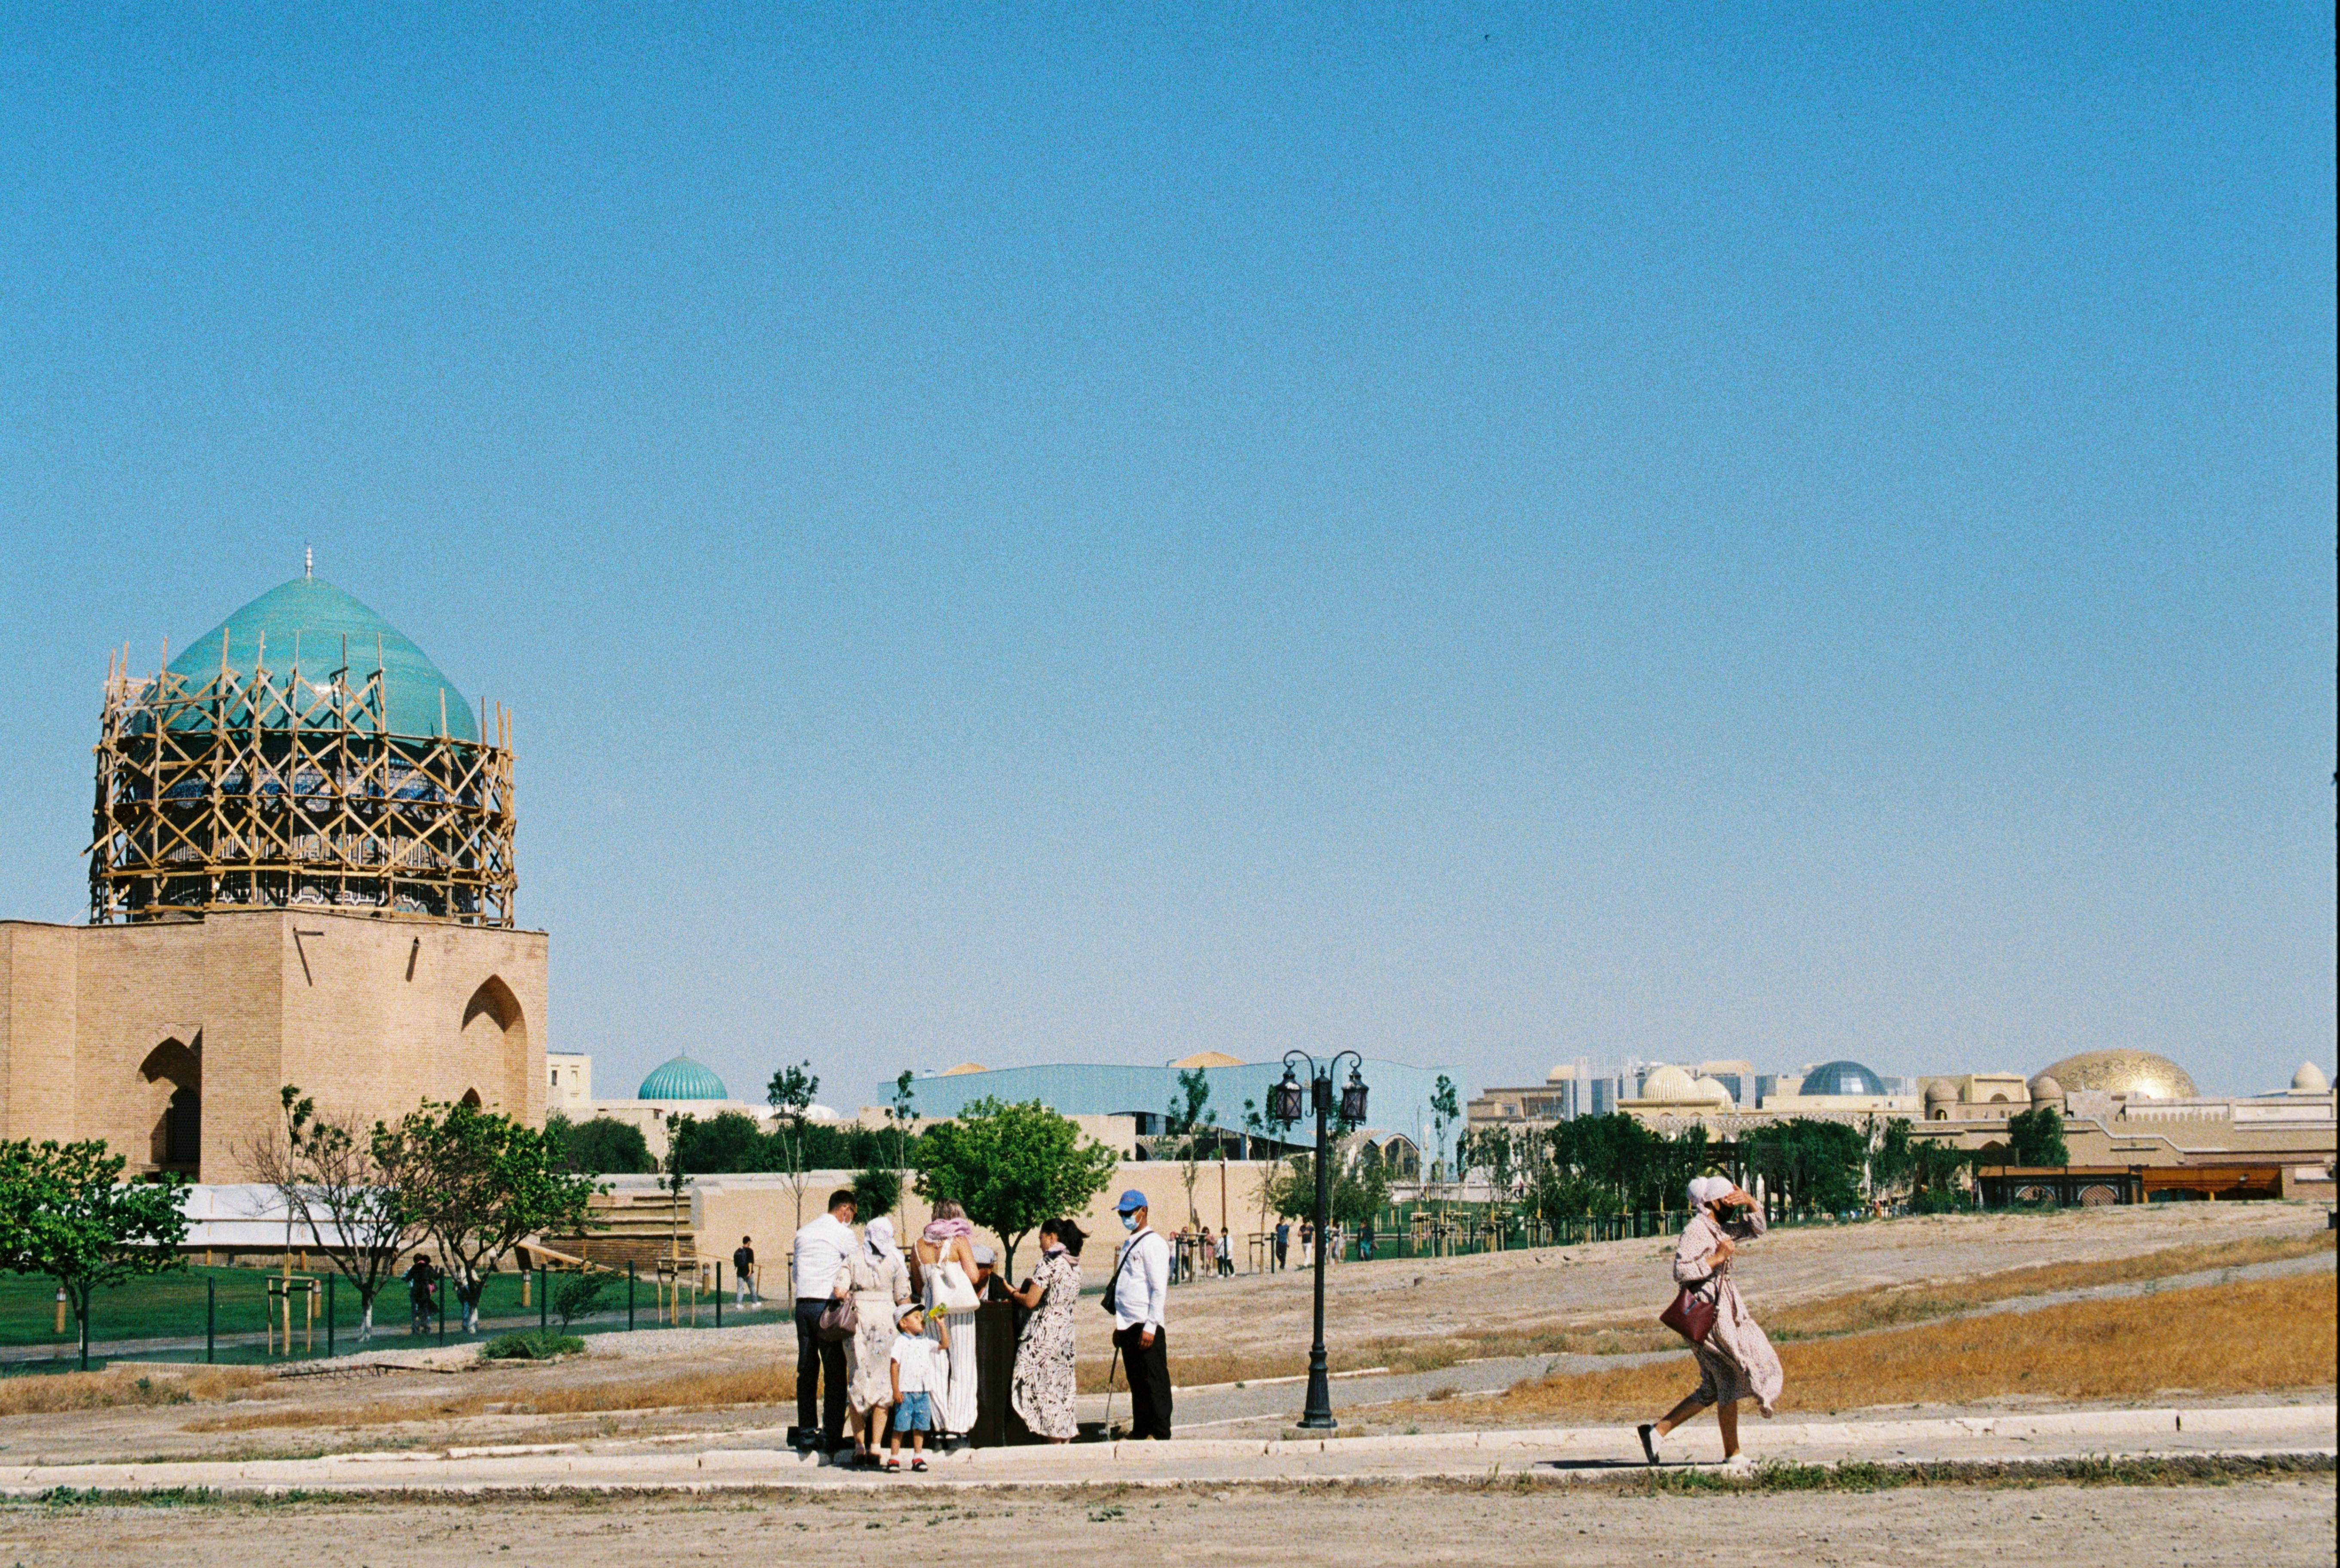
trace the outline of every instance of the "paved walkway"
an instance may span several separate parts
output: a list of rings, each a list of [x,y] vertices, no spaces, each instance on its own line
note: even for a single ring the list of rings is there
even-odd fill
[[[1120,1443],[967,1451],[935,1458],[927,1474],[876,1475],[750,1442],[775,1435],[732,1434],[731,1445],[560,1444],[349,1454],[314,1459],[0,1467],[0,1495],[36,1495],[55,1488],[138,1493],[203,1488],[221,1494],[647,1492],[747,1489],[1212,1484],[1529,1475],[1561,1480],[1636,1474],[1644,1469],[1631,1429],[1604,1426],[1299,1440],[1185,1438],[1169,1444]],[[1753,1458],[1820,1464],[2030,1462],[2073,1458],[2276,1454],[2331,1459],[2340,1449],[2340,1408],[2320,1405],[2139,1409],[1938,1419],[1750,1424],[1744,1438]],[[1710,1468],[1720,1456],[1712,1430],[1677,1435],[1675,1465]]]

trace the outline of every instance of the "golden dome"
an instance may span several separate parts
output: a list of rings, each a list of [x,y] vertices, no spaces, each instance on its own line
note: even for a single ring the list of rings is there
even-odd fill
[[[1692,1084],[1693,1096],[1699,1100],[1716,1104],[1729,1105],[1733,1103],[1733,1098],[1728,1087],[1712,1076],[1700,1076]]]
[[[2199,1092],[2188,1074],[2175,1062],[2157,1054],[2130,1048],[2086,1051],[2050,1064],[2040,1076],[2053,1078],[2066,1091],[2096,1091],[2137,1099],[2173,1100],[2197,1098]]]
[[[1206,1050],[1175,1060],[1169,1064],[1172,1068],[1185,1070],[1234,1067],[1244,1065],[1240,1059],[1222,1051]]]

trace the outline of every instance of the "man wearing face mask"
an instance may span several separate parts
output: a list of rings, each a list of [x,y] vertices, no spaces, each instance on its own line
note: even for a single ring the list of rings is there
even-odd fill
[[[1171,1264],[1168,1242],[1147,1225],[1148,1207],[1145,1194],[1133,1188],[1123,1193],[1115,1208],[1128,1235],[1119,1249],[1114,1277],[1107,1288],[1107,1304],[1115,1319],[1115,1341],[1126,1366],[1132,1406],[1132,1438],[1171,1440],[1172,1396],[1166,1358],[1166,1308]]]

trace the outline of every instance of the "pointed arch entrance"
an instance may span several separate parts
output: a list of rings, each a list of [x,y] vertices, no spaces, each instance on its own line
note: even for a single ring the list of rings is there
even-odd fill
[[[511,988],[499,977],[491,976],[476,989],[465,1005],[461,1027],[462,1075],[470,1083],[485,1085],[488,1107],[518,1115],[527,1105],[529,1044],[528,1026],[522,1008]]]
[[[171,1036],[149,1051],[136,1070],[145,1089],[146,1115],[150,1116],[147,1158],[154,1169],[200,1178],[202,1153],[202,1083],[201,1035],[198,1031],[190,1040]]]

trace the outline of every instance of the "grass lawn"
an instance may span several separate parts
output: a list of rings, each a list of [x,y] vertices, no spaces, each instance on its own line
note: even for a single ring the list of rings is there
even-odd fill
[[[133,1281],[92,1296],[92,1344],[113,1340],[202,1336],[205,1332],[207,1281],[216,1282],[216,1332],[222,1336],[263,1331],[268,1308],[267,1280],[276,1270],[198,1267]],[[55,1286],[44,1277],[0,1276],[0,1346],[56,1346],[62,1353],[77,1344],[78,1332],[68,1311],[64,1334],[55,1332]],[[495,1274],[488,1281],[481,1309],[485,1317],[513,1317],[521,1314],[520,1277]],[[361,1312],[356,1290],[343,1278],[331,1289],[340,1349],[353,1346]],[[393,1281],[377,1298],[376,1332],[403,1335],[408,1326],[407,1292],[402,1282]],[[317,1302],[315,1353],[324,1354],[326,1297]],[[297,1345],[303,1323],[302,1305],[295,1298],[293,1322]],[[459,1317],[451,1290],[448,1306],[451,1333]]]

